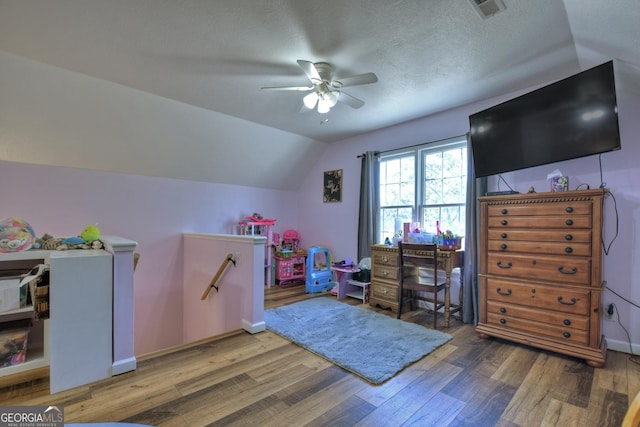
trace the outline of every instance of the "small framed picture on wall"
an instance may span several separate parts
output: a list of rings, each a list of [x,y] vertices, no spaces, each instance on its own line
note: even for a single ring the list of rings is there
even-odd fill
[[[324,172],[323,201],[326,203],[331,202],[342,202],[342,177],[343,169],[327,171]]]

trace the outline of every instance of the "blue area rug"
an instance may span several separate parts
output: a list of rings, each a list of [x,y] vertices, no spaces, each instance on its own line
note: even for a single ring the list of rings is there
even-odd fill
[[[265,311],[266,328],[323,357],[339,366],[356,374],[374,384],[380,384],[392,377],[405,367],[417,361],[451,339],[451,335],[376,313],[365,308],[342,303],[327,297],[317,297],[311,299]]]

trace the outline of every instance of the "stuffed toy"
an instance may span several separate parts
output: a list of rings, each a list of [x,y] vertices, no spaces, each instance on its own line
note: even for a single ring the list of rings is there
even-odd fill
[[[23,219],[15,217],[11,217],[0,221],[0,253],[25,251],[31,249],[35,241],[35,234],[32,227]]]
[[[95,241],[100,240],[100,231],[97,225],[90,225],[86,227],[85,227],[80,236],[83,240],[85,242],[91,242]]]
[[[87,249],[102,249],[104,246],[100,240],[95,240],[91,242],[86,242],[77,237],[73,238],[66,238],[54,237],[48,234],[44,234],[42,237],[37,239],[37,243],[42,250],[56,250]]]

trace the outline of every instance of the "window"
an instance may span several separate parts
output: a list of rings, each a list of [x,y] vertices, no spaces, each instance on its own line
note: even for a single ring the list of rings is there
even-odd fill
[[[399,237],[403,229],[403,223],[408,222],[412,224],[411,229],[418,228],[423,231],[436,233],[437,223],[442,231],[449,230],[458,235],[464,235],[465,229],[467,170],[467,147],[466,136],[451,139],[381,154],[379,159],[378,170],[379,178],[378,243],[384,242],[385,238]]]

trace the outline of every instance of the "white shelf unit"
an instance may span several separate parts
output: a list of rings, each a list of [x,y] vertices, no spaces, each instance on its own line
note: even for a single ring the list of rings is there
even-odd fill
[[[346,285],[345,294],[346,296],[362,300],[363,304],[368,303],[369,289],[370,282],[362,282],[350,279],[346,280]]]
[[[50,318],[46,320],[34,320],[27,341],[26,361],[21,364],[0,368],[0,378],[38,368],[49,366],[50,374],[50,392],[54,393],[112,376],[112,304],[113,262],[111,254],[103,250],[33,251],[0,254],[0,270],[24,269],[46,262],[50,267]],[[0,313],[0,322],[33,317],[33,310],[29,308]]]

